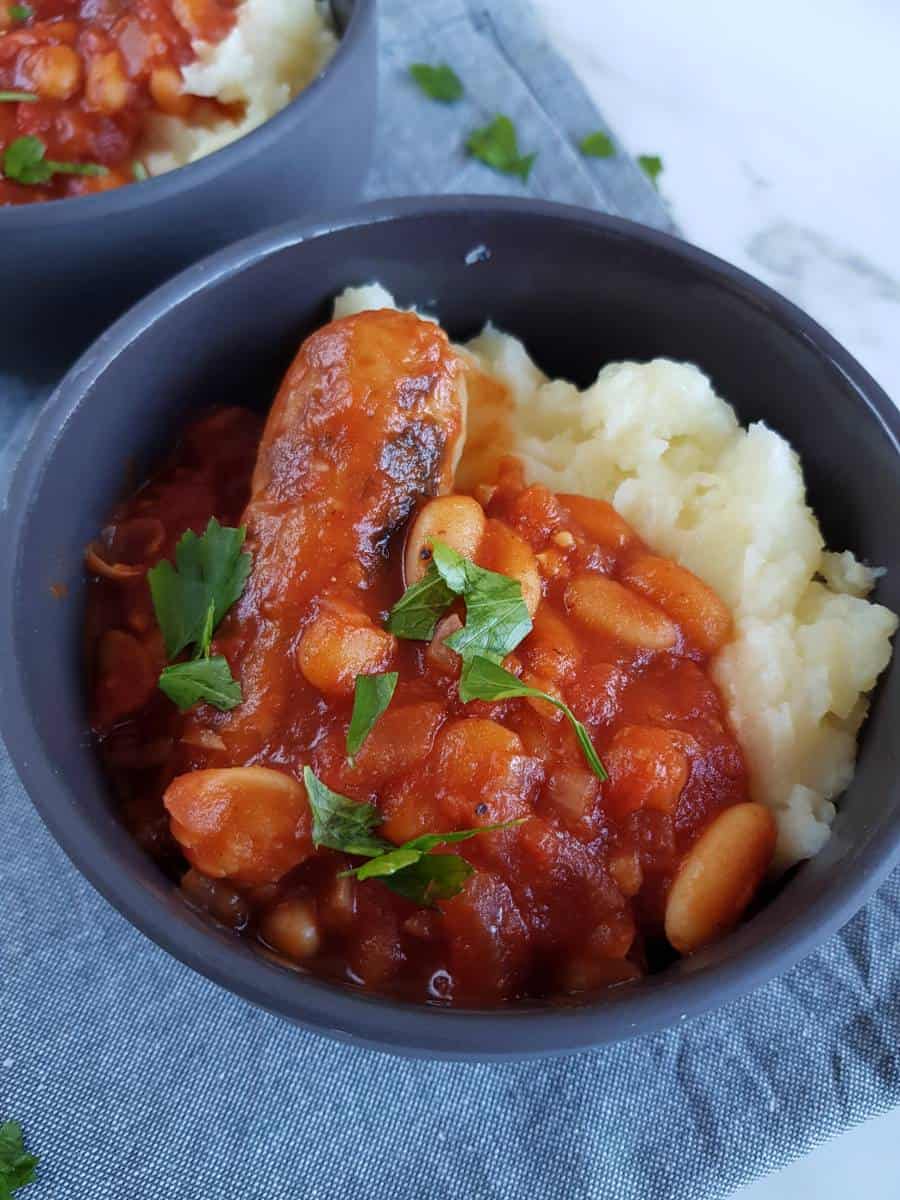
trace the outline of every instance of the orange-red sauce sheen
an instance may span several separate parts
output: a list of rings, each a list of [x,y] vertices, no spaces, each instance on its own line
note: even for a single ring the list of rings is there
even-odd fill
[[[234,22],[235,0],[27,0],[32,13],[22,22],[12,18],[13,0],[0,0],[0,90],[37,94],[37,102],[0,102],[0,153],[19,136],[32,135],[44,142],[49,160],[98,164],[109,169],[105,176],[87,177],[59,174],[43,185],[22,184],[0,177],[0,204],[23,204],[110,189],[132,182],[146,114],[152,110],[189,118],[194,98],[180,93],[177,72],[193,60],[192,39],[216,42],[225,36]]]
[[[262,914],[287,896],[308,895],[318,907],[323,943],[305,966],[318,973],[418,1001],[479,1005],[580,993],[636,977],[659,962],[665,897],[677,867],[696,838],[723,807],[748,799],[746,767],[701,650],[680,631],[676,645],[663,651],[642,650],[579,625],[567,609],[566,584],[591,572],[621,580],[646,547],[631,533],[624,545],[600,544],[589,531],[592,501],[558,499],[542,487],[525,487],[515,461],[505,463],[496,488],[478,493],[489,519],[517,530],[539,558],[545,588],[532,633],[505,662],[507,667],[543,689],[556,690],[585,724],[612,777],[603,785],[591,774],[568,723],[541,701],[459,702],[455,656],[420,642],[401,641],[396,665],[401,677],[391,705],[351,767],[344,750],[351,701],[326,699],[297,672],[289,713],[262,745],[248,746],[245,763],[274,767],[300,777],[306,763],[330,786],[358,801],[375,803],[386,820],[379,832],[397,842],[420,833],[462,828],[527,816],[525,824],[452,847],[478,868],[463,894],[431,910],[418,908],[375,882],[354,883],[350,901],[335,876],[350,860],[329,850],[319,851],[276,885],[243,890],[188,874],[186,889],[220,919],[253,935]],[[205,707],[183,718],[154,685],[165,660],[143,570],[162,557],[174,558],[174,544],[187,527],[201,533],[210,515],[236,525],[246,502],[262,422],[249,412],[229,408],[191,425],[171,458],[140,491],[117,509],[95,550],[125,578],[94,577],[90,585],[88,636],[96,730],[126,821],[145,846],[176,875],[187,867],[169,831],[161,796],[173,776],[198,768],[237,765],[214,744],[218,713]],[[386,547],[390,568],[366,595],[367,612],[380,624],[403,591],[399,534]],[[224,633],[214,649],[239,662],[242,648]],[[207,744],[196,744],[198,727],[208,730]]]

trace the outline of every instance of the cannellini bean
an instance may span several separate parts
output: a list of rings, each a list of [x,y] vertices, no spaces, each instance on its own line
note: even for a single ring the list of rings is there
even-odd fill
[[[522,647],[522,651],[535,673],[559,683],[574,669],[581,657],[581,649],[569,625],[558,616],[549,604],[542,604],[535,615],[533,629]]]
[[[109,115],[119,112],[127,105],[131,91],[131,85],[125,72],[123,60],[117,49],[97,56],[90,61],[85,87],[85,92],[88,103],[94,108]]]
[[[31,87],[43,98],[57,100],[66,100],[74,96],[80,88],[82,80],[82,62],[77,52],[69,46],[63,45],[42,46],[30,54],[25,65],[25,71]]]
[[[242,929],[247,925],[250,913],[246,899],[232,887],[220,880],[213,879],[192,868],[185,873],[180,882],[181,889],[194,904],[210,914],[213,918],[234,929]]]
[[[643,872],[639,856],[636,850],[620,850],[611,856],[608,863],[609,872],[620,891],[625,897],[633,897],[640,891],[643,881]]]
[[[629,982],[642,976],[640,970],[631,960],[620,958],[598,958],[585,953],[569,959],[564,966],[561,983],[564,990],[573,993],[588,992]]]
[[[582,623],[592,629],[634,646],[652,650],[663,650],[671,647],[677,642],[678,632],[676,626],[665,613],[616,581],[596,574],[578,576],[567,586],[565,594],[566,608]]]
[[[475,499],[462,495],[446,495],[428,501],[414,518],[408,530],[404,554],[404,579],[407,586],[421,579],[431,563],[431,547],[435,541],[441,541],[466,558],[474,559],[484,533],[486,521],[483,510]]]
[[[622,550],[635,539],[635,533],[629,524],[607,502],[572,494],[560,494],[558,498],[584,530],[597,544],[606,549],[617,551]]]
[[[303,633],[297,649],[297,663],[309,683],[328,695],[345,698],[353,694],[356,675],[378,673],[387,670],[396,651],[396,640],[392,634],[375,626],[369,617],[361,611],[344,606],[324,607]]]
[[[542,597],[541,580],[537,560],[530,546],[521,536],[503,522],[491,518],[487,523],[478,558],[478,563],[488,569],[517,580],[520,584],[524,601],[530,616],[535,616]]]
[[[604,762],[610,778],[604,790],[606,801],[621,815],[640,809],[653,809],[666,813],[673,813],[689,776],[690,766],[684,747],[691,742],[687,736],[676,731],[650,726],[626,726],[618,731],[604,755]]]
[[[775,822],[770,810],[757,803],[742,803],[723,810],[694,844],[681,864],[668,895],[665,913],[665,934],[674,948],[685,954],[695,951],[720,937],[736,924],[755,893],[772,860],[776,836]]]
[[[627,565],[622,577],[627,584],[648,598],[678,623],[688,638],[706,654],[715,654],[729,640],[732,630],[732,617],[728,608],[715,592],[691,572],[669,559],[647,554],[638,556]]]
[[[544,790],[544,797],[567,823],[578,823],[589,815],[595,804],[600,787],[599,782],[591,771],[578,767],[558,766],[549,774]]]
[[[317,903],[319,918],[325,928],[340,931],[346,930],[352,923],[356,910],[356,887],[354,879],[338,873],[334,875],[331,881],[319,894]]]
[[[102,726],[108,726],[141,707],[156,690],[158,671],[149,652],[140,640],[129,633],[114,629],[103,634],[97,648],[97,673],[95,691],[95,703],[98,722]]]
[[[174,66],[165,66],[154,69],[150,75],[149,88],[152,99],[160,110],[167,114],[180,117],[190,116],[194,103],[194,98],[184,91],[181,73]]]
[[[275,882],[312,853],[310,812],[303,783],[293,777],[273,769],[255,766],[203,770],[186,773],[171,781],[162,799],[170,817],[171,830],[188,860],[204,874],[216,878],[228,878],[239,885],[252,886]]]
[[[296,897],[281,902],[266,912],[259,921],[259,934],[264,942],[293,961],[300,962],[312,957],[318,952],[321,943],[315,901]]]

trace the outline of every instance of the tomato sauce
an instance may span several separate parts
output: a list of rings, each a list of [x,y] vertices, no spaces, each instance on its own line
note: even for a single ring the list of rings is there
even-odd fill
[[[38,99],[0,103],[0,154],[20,137],[35,137],[46,149],[46,160],[100,166],[106,173],[87,176],[59,173],[42,183],[26,183],[0,177],[0,205],[16,205],[91,193],[121,186],[140,177],[139,153],[148,114],[156,112],[189,119],[199,101],[182,91],[180,70],[195,58],[192,41],[219,42],[234,24],[236,0],[30,0],[22,6],[11,0],[0,0],[0,91],[28,93]],[[225,110],[204,99],[204,112]]]
[[[672,563],[653,555],[610,505],[527,485],[517,460],[503,460],[497,477],[473,490],[487,522],[475,561],[501,572],[512,546],[540,574],[533,628],[503,665],[526,682],[565,701],[584,724],[610,775],[606,783],[591,772],[569,722],[545,700],[459,701],[459,659],[442,641],[465,618],[463,608],[445,618],[431,642],[398,640],[389,657],[400,678],[390,705],[351,765],[345,750],[352,695],[315,686],[293,665],[277,720],[259,720],[271,690],[244,672],[244,690],[257,689],[243,721],[204,705],[182,716],[155,686],[166,659],[146,579],[147,568],[173,553],[186,528],[201,534],[210,516],[238,525],[249,499],[263,422],[251,412],[231,407],[205,416],[188,428],[167,462],[116,511],[89,553],[87,642],[94,729],[123,819],[143,846],[179,881],[189,901],[276,956],[334,980],[417,1002],[477,1006],[583,996],[639,977],[675,957],[665,938],[666,899],[686,854],[721,811],[748,800],[747,768],[708,668],[712,654],[729,635],[723,607],[697,580],[699,606],[668,581]],[[280,878],[251,884],[210,877],[187,863],[162,802],[172,779],[196,770],[245,764],[270,767],[300,780],[307,764],[332,789],[380,810],[380,834],[396,844],[418,835],[526,818],[520,825],[449,847],[477,868],[460,894],[431,908],[417,906],[378,883],[339,877],[355,860],[321,848]],[[378,570],[352,581],[356,603],[379,630],[404,589],[403,562],[411,519],[403,513],[378,545]],[[248,661],[247,620],[277,603],[252,577],[237,618],[222,625],[214,647],[238,667]],[[328,543],[318,547],[328,573]]]

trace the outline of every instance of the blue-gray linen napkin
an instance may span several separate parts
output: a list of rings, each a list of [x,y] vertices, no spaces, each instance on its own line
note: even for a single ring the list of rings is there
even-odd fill
[[[28,1200],[661,1200],[711,1200],[900,1099],[900,877],[896,876],[840,935],[787,976],[719,1012],[665,1033],[558,1061],[481,1065],[408,1061],[324,1040],[253,1008],[199,977],[141,937],[81,879],[45,831],[0,750],[0,1117],[18,1117],[41,1160],[39,1180],[24,1193]],[[521,0],[382,0],[379,145],[369,195],[449,191],[526,193],[607,210],[667,228],[670,220],[650,184],[630,159],[585,160],[574,142],[604,123]],[[539,151],[528,185],[495,174],[463,154],[465,133],[501,111],[515,119],[523,152]],[[0,438],[4,475],[25,439],[36,400],[13,380],[0,378]],[[408,81],[409,62],[449,61],[466,81],[466,98],[454,108],[430,103]]]

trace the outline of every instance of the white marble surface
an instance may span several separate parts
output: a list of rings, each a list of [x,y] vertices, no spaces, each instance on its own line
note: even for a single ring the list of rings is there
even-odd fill
[[[833,333],[900,404],[900,93],[897,86],[900,4],[895,0],[755,0],[751,6],[699,0],[537,0],[555,38],[624,142],[635,153],[660,153],[666,165],[660,185],[686,238],[757,275],[801,306]],[[733,1200],[793,1200],[800,1194],[819,1200],[841,1200],[858,1192],[871,1200],[896,1200],[900,1192],[900,1108],[826,1143],[795,1163],[740,1191]]]
[[[720,4],[704,0],[537,0],[557,41],[624,142],[635,153],[661,153],[666,166],[660,185],[686,238],[759,276],[808,311],[854,353],[896,401],[900,403],[900,93],[897,86],[900,10],[897,0],[755,0],[752,5]]]

